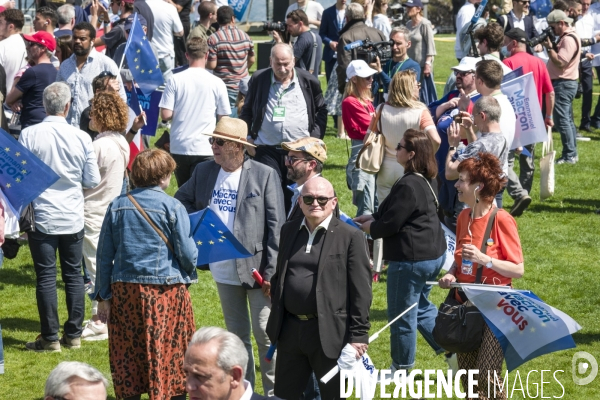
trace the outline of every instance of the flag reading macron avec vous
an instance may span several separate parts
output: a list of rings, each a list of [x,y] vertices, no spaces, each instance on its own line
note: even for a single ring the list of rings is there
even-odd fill
[[[152,50],[150,43],[147,38],[139,21],[136,13],[134,16],[134,20],[130,31],[125,50],[125,55],[127,59],[128,65],[134,80],[144,95],[149,96],[153,93],[155,89],[164,83],[163,76],[158,62]]]

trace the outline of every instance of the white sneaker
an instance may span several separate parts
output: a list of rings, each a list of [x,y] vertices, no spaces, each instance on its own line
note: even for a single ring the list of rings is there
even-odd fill
[[[452,375],[459,370],[458,362],[456,353],[450,353],[445,355],[445,360],[448,365],[448,370],[452,371]]]
[[[91,321],[86,325],[82,333],[81,339],[85,341],[99,341],[108,339],[108,329],[106,324],[99,325]]]

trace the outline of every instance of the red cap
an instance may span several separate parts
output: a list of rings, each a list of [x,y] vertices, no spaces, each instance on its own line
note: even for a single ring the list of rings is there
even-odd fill
[[[56,47],[56,42],[54,37],[52,34],[45,31],[39,31],[31,35],[22,34],[24,40],[31,42],[40,44],[46,47],[49,51],[53,52]]]
[[[6,8],[2,6],[0,6],[0,13],[6,10]]]

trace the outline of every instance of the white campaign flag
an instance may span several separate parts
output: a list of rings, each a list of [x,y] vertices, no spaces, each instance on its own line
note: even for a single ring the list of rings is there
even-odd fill
[[[535,83],[532,73],[526,74],[507,82],[501,84],[501,92],[507,96],[516,114],[516,126],[514,139],[510,148],[513,149],[527,145],[547,141],[547,132],[542,113],[538,99]]]
[[[517,365],[537,356],[550,352],[575,346],[571,335],[581,329],[580,325],[565,313],[546,304],[531,292],[511,289],[488,288],[484,285],[478,286],[465,285],[463,289],[468,298],[476,305],[486,319],[492,324],[491,328],[503,347],[509,369],[512,370],[511,365]],[[513,353],[515,357],[511,357],[509,353]]]
[[[441,225],[444,232],[445,237],[447,245],[445,262],[442,268],[444,272],[448,271],[451,268],[454,261],[454,254],[456,247],[456,235],[448,228],[442,223]]]

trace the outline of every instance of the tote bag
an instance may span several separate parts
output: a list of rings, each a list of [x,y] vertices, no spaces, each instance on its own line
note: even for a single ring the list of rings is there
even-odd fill
[[[553,148],[553,141],[551,128],[548,128],[548,140],[542,144],[542,156],[540,160],[540,199],[543,200],[553,196],[555,183],[554,170],[554,162],[556,153]]]

